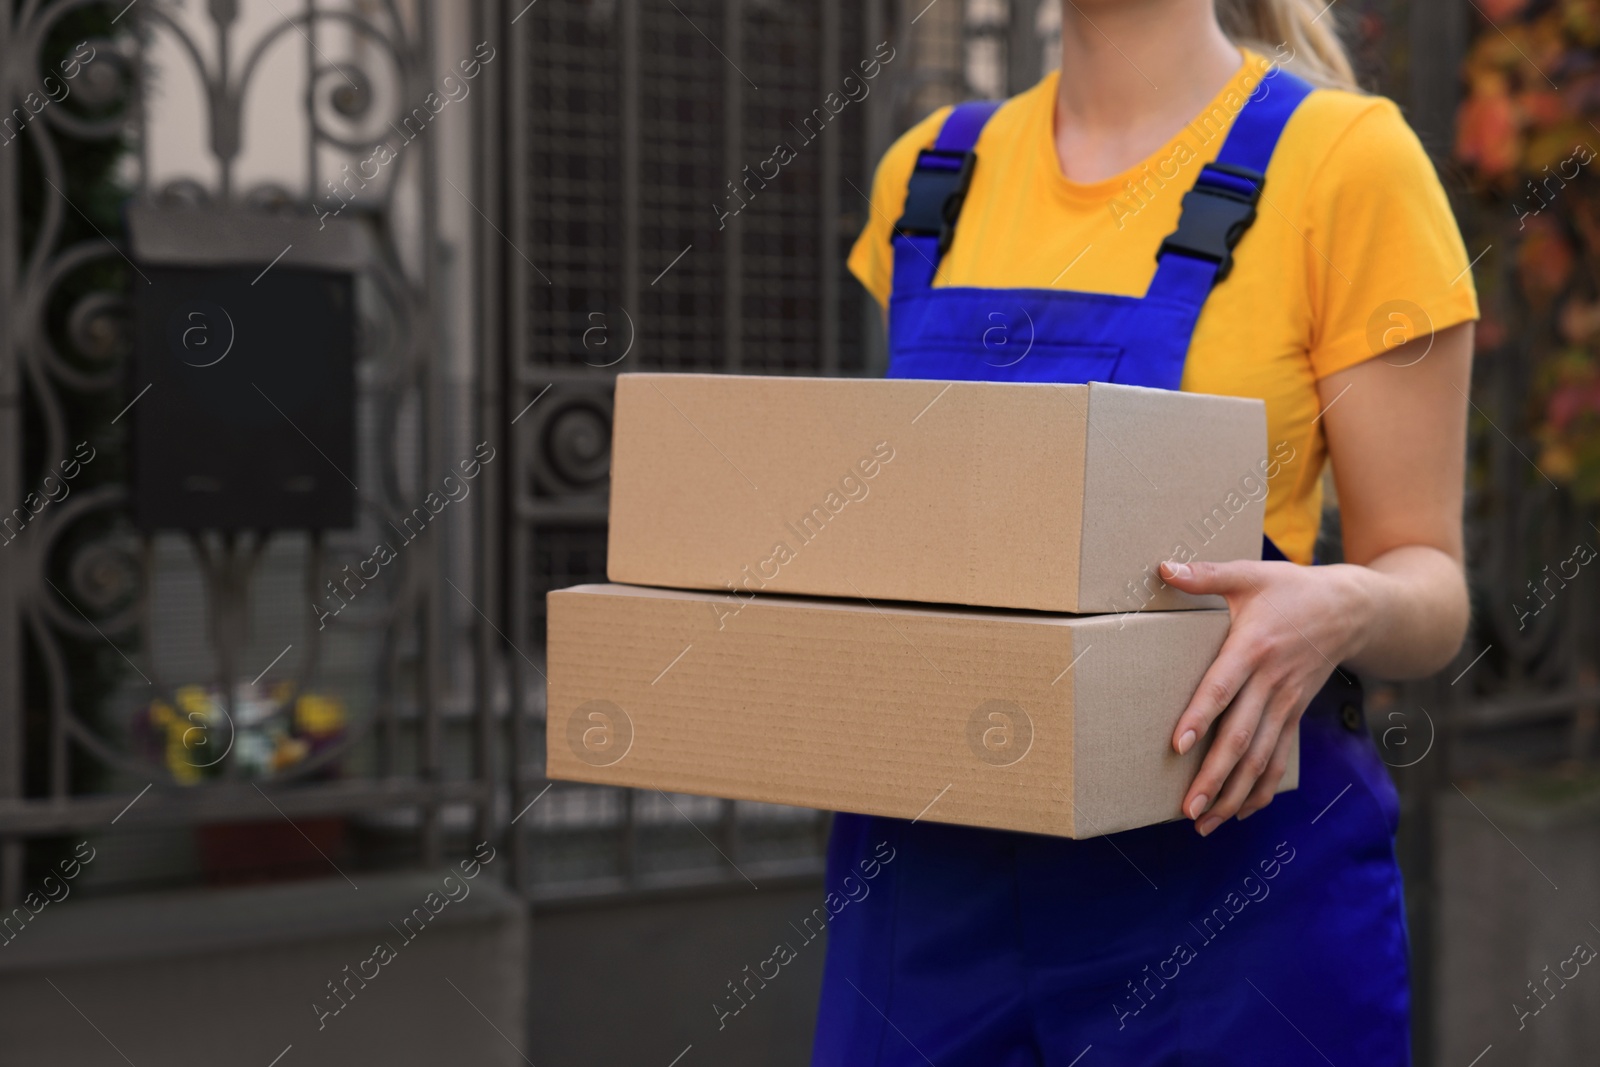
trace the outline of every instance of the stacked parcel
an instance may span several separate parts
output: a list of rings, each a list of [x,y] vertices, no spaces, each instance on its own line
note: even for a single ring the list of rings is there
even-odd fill
[[[608,570],[612,583],[555,591],[548,596],[548,776],[561,779],[1084,837],[1175,819],[1207,744],[1179,757],[1169,742],[1175,722],[1228,632],[1225,605],[1165,587],[1156,571],[1161,561],[1259,559],[1267,479],[1272,470],[1261,401],[1094,383],[1088,385],[635,374],[617,379]]]

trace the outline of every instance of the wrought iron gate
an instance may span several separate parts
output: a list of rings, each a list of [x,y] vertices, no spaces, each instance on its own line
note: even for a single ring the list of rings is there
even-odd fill
[[[439,232],[439,134],[412,110],[436,90],[436,9],[428,2],[253,4],[19,0],[0,13],[7,142],[0,149],[0,506],[10,518],[0,568],[0,897],[15,902],[25,870],[26,839],[224,821],[380,813],[413,829],[416,855],[431,863],[441,854],[447,805],[490,832],[490,701],[472,699],[460,636],[474,617],[470,566],[445,564],[446,545],[471,543],[466,504],[445,517],[329,623],[318,612],[344,568],[364,558],[470,446],[465,378],[451,375],[439,296],[449,284]],[[352,531],[184,535],[139,533],[127,521],[126,414],[145,394],[128,376],[130,296],[151,281],[131,257],[117,210],[124,197],[170,208],[233,204],[272,218],[354,217],[372,252],[355,280],[360,320],[355,468],[359,521]],[[142,743],[158,706],[184,721],[165,747]],[[321,715],[322,742],[283,748],[289,724]],[[242,756],[276,737],[257,771]],[[365,169],[386,142],[393,152],[375,175]],[[63,480],[59,463],[76,456],[79,473]],[[188,107],[197,126],[173,119]]]

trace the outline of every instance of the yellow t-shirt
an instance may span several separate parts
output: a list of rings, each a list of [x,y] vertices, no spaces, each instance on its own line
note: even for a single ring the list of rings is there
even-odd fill
[[[1398,342],[1477,318],[1477,303],[1463,243],[1440,183],[1421,145],[1391,100],[1344,91],[1317,90],[1305,99],[1288,122],[1269,167],[1256,220],[1235,250],[1233,272],[1214,289],[1197,323],[1182,381],[1184,391],[1263,398],[1267,406],[1270,456],[1285,459],[1269,483],[1265,531],[1291,560],[1310,563],[1320,518],[1322,470],[1326,457],[1317,380],[1389,350]],[[976,146],[979,161],[950,250],[940,264],[934,287],[1051,288],[1143,296],[1156,269],[1155,250],[1178,223],[1180,202],[1203,164],[1214,160],[1237,112],[1268,66],[1264,57],[1248,51],[1239,71],[1205,111],[1148,160],[1113,178],[1090,184],[1070,182],[1061,173],[1052,136],[1057,74],[1006,102],[989,120]],[[881,161],[874,180],[870,220],[848,257],[851,271],[886,306],[892,281],[891,228],[903,210],[908,179],[919,151],[933,144],[949,108],[934,113],[898,139]]]

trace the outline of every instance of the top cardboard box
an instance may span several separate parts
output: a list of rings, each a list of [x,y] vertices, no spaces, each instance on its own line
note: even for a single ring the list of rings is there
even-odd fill
[[[626,374],[616,380],[608,572],[612,582],[724,592],[731,613],[756,591],[1081,613],[1110,613],[1219,607],[1221,598],[1186,595],[1161,583],[1156,569],[1163,560],[1260,559],[1269,460],[1263,401],[1098,383],[1078,385],[679,374]]]

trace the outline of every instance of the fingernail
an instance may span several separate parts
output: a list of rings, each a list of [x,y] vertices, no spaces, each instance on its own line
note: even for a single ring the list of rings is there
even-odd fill
[[[1260,809],[1251,808],[1247,809],[1241,809],[1239,813],[1237,813],[1236,818],[1241,822]]]
[[[1196,739],[1196,734],[1194,730],[1188,730],[1183,733],[1179,739],[1177,748],[1180,755],[1185,754],[1191,749]]]
[[[1202,837],[1208,836],[1212,832],[1220,825],[1223,820],[1215,816],[1210,816],[1198,823],[1197,830]]]
[[[1174,578],[1183,579],[1190,577],[1190,569],[1186,564],[1172,561],[1162,563],[1162,569],[1164,573],[1164,578],[1170,579]]]
[[[1189,814],[1192,819],[1198,819],[1206,808],[1209,799],[1204,793],[1196,796],[1189,806]]]

